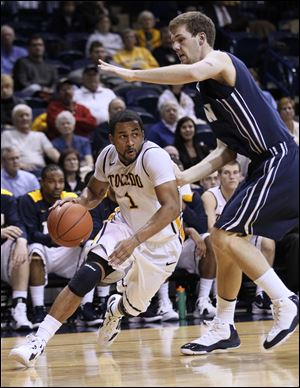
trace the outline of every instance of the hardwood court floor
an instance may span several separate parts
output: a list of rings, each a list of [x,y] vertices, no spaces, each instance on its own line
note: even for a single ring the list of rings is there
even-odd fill
[[[38,360],[35,368],[25,369],[15,362],[8,359],[8,353],[13,346],[24,342],[24,337],[8,338],[1,338],[1,387],[155,387],[238,387],[247,386],[252,387],[299,386],[298,346],[299,332],[295,332],[289,340],[278,348],[268,352],[262,350],[261,344],[266,333],[272,325],[272,321],[258,321],[254,322],[241,322],[236,324],[242,343],[241,347],[229,353],[221,353],[204,356],[182,356],[179,351],[180,346],[192,339],[198,337],[203,330],[203,326],[176,326],[123,330],[109,351],[96,351],[96,332],[65,334],[57,334],[49,343],[44,353]]]

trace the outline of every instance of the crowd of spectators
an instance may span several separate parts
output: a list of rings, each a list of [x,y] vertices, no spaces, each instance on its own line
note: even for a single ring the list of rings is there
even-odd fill
[[[116,112],[128,108],[139,112],[144,120],[146,137],[164,148],[170,146],[185,170],[201,160],[212,150],[212,142],[206,142],[207,136],[214,137],[197,96],[191,85],[162,86],[150,92],[140,83],[128,84],[119,78],[101,74],[97,64],[99,59],[133,69],[144,69],[180,63],[173,50],[168,29],[168,21],[181,12],[192,10],[202,11],[212,18],[216,25],[217,33],[216,48],[228,50],[234,38],[247,35],[256,36],[260,43],[260,50],[253,54],[257,55],[256,67],[250,70],[269,102],[278,113],[299,145],[298,94],[286,95],[283,90],[265,82],[263,57],[269,48],[270,37],[279,32],[298,37],[299,23],[297,12],[298,3],[292,0],[276,7],[268,2],[218,1],[206,2],[174,1],[150,2],[60,1],[11,2],[3,1],[1,5],[1,187],[17,198],[29,192],[40,190],[41,173],[50,162],[58,165],[64,181],[64,190],[79,195],[84,186],[84,180],[93,169],[98,154],[109,142],[109,120]],[[297,253],[298,231],[293,231],[292,239],[287,239],[292,254]],[[202,192],[206,189],[205,182],[195,182],[195,192]],[[166,295],[168,288],[165,284],[161,293],[169,305]],[[277,245],[284,256],[284,240]],[[207,178],[213,180],[218,178],[212,176]]]

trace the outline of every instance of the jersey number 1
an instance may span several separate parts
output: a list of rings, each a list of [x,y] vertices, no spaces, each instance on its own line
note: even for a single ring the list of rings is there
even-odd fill
[[[126,192],[125,197],[127,197],[129,199],[130,203],[130,207],[131,209],[138,208],[138,207],[135,203],[132,198],[128,193],[129,192]]]

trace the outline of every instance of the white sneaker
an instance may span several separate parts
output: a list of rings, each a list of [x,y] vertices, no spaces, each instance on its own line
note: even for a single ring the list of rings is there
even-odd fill
[[[11,350],[9,357],[15,360],[27,367],[33,367],[35,363],[37,358],[42,354],[46,346],[46,342],[42,339],[32,334],[26,336],[27,342],[26,344],[22,345]]]
[[[26,303],[20,302],[13,308],[11,308],[11,314],[12,320],[11,325],[14,331],[15,330],[29,330],[33,328],[32,323],[28,320],[27,315],[27,308]]]
[[[240,345],[240,340],[236,329],[233,324],[226,323],[222,322],[218,318],[214,318],[214,320],[209,323],[207,332],[199,338],[191,342],[186,344],[181,347],[181,352],[186,355],[190,355],[205,354],[210,353],[216,351],[226,351],[227,349],[238,348]]]
[[[122,317],[114,316],[112,310],[112,306],[119,303],[123,296],[116,294],[110,296],[107,303],[107,310],[105,316],[104,321],[102,325],[98,331],[98,336],[97,343],[100,348],[106,348],[110,346],[113,342],[121,330],[120,326]]]
[[[159,306],[158,313],[161,317],[161,320],[164,321],[179,320],[179,315],[173,308],[173,307],[172,303],[170,299],[161,299],[163,300],[159,300]]]
[[[274,324],[271,330],[268,334],[266,339],[263,344],[265,349],[269,349],[280,344],[286,340],[295,330],[298,324],[299,320],[299,297],[295,294],[287,298],[275,300],[272,301],[272,311],[274,320]]]
[[[202,318],[200,317],[209,318],[213,318],[216,314],[216,308],[213,306],[211,301],[209,297],[199,297],[196,302],[195,309],[193,313],[193,317],[196,318]]]

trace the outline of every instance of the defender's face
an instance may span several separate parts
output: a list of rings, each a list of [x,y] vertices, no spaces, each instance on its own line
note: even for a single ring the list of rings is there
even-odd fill
[[[111,143],[114,145],[118,153],[120,161],[124,164],[127,165],[135,161],[142,147],[144,140],[144,132],[137,121],[130,121],[128,122],[120,122],[116,124],[114,134],[110,136],[109,134]]]
[[[172,47],[182,64],[191,64],[197,62],[201,59],[202,45],[200,45],[200,39],[199,34],[192,36],[190,32],[187,31],[185,26],[179,26],[176,30],[172,31],[171,34]]]

